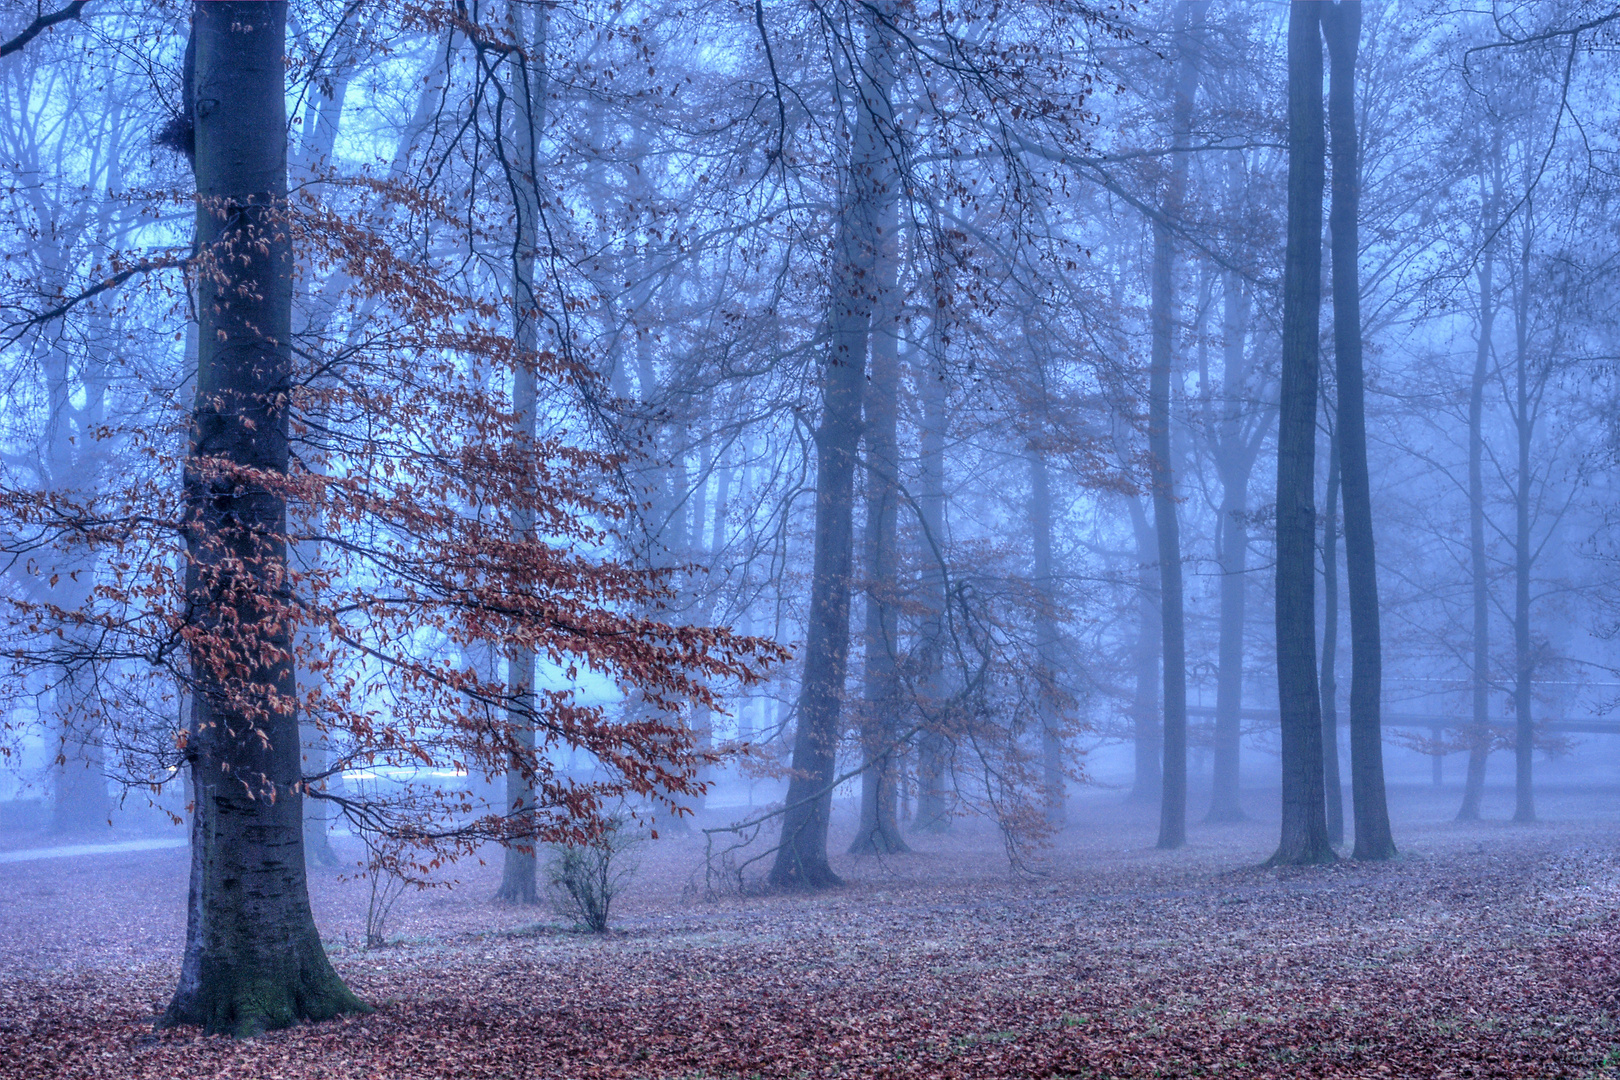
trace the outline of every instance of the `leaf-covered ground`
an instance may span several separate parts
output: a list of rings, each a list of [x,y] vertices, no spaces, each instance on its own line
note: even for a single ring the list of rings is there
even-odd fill
[[[173,984],[182,929],[184,850],[0,865],[0,1077],[102,1078],[752,1077],[1337,1076],[1620,1076],[1620,793],[1570,792],[1542,797],[1543,825],[1452,825],[1453,797],[1407,791],[1396,805],[1400,861],[1280,872],[1256,868],[1274,842],[1274,822],[1193,828],[1188,851],[1153,852],[1150,811],[1121,809],[1119,795],[1087,793],[1040,879],[1008,875],[996,836],[965,822],[956,836],[899,859],[839,862],[851,885],[827,896],[706,900],[684,891],[702,849],[697,837],[661,841],[645,854],[643,876],[606,940],[566,932],[549,912],[491,906],[495,867],[460,867],[461,888],[407,896],[392,928],[403,940],[388,949],[359,950],[365,889],[325,871],[314,875],[316,912],[339,969],[377,1013],[240,1042],[151,1028]]]

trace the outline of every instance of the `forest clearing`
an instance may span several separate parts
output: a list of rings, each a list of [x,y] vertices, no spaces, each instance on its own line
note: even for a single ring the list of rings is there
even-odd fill
[[[903,859],[838,858],[849,887],[826,895],[704,899],[686,886],[701,881],[702,839],[691,834],[653,845],[608,937],[576,933],[545,913],[489,903],[497,868],[460,867],[461,887],[406,895],[385,948],[363,949],[365,883],[312,874],[314,911],[339,973],[377,1012],[237,1042],[184,1029],[155,1034],[183,939],[184,852],[14,865],[0,907],[7,975],[0,990],[0,1077],[152,1078],[607,1077],[642,1078],[1320,1076],[1620,1077],[1620,912],[1620,791],[1546,792],[1547,821],[1533,827],[1449,821],[1455,792],[1392,789],[1392,807],[1407,843],[1395,862],[1264,869],[1276,822],[1193,827],[1185,852],[1154,851],[1151,808],[1120,817],[1119,792],[1084,792],[1040,876],[1010,876],[992,828],[965,828]],[[1577,806],[1584,821],[1557,820]]]

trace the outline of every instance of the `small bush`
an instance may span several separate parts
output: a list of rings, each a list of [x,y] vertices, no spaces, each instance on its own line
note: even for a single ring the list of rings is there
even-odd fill
[[[593,933],[606,933],[612,901],[621,894],[638,867],[631,851],[644,839],[631,829],[627,817],[614,816],[600,836],[585,843],[554,846],[546,866],[552,902],[558,915],[575,921],[581,928]]]

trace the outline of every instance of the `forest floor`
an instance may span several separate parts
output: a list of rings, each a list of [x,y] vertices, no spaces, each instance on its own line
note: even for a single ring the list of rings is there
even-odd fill
[[[571,932],[549,910],[491,905],[499,864],[458,866],[459,887],[405,895],[393,917],[389,947],[362,948],[367,885],[330,870],[311,875],[315,912],[337,968],[376,1012],[243,1041],[151,1030],[177,976],[187,864],[184,848],[10,862],[0,872],[0,1078],[554,1078],[1211,1076],[1620,1077],[1620,789],[1543,792],[1540,825],[1454,824],[1456,792],[1395,791],[1398,861],[1277,871],[1258,867],[1276,841],[1275,815],[1241,825],[1194,825],[1187,850],[1153,851],[1155,813],[1112,792],[1084,791],[1038,876],[1010,874],[995,830],[964,820],[951,837],[918,839],[919,853],[880,860],[836,859],[848,887],[821,896],[704,897],[701,834],[663,839],[644,848],[641,872],[604,938]],[[1248,794],[1251,812],[1273,807],[1276,792]]]

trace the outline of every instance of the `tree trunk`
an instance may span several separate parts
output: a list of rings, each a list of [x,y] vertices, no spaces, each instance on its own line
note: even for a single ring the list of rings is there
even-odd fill
[[[1396,854],[1389,821],[1382,754],[1380,621],[1366,439],[1358,265],[1359,172],[1354,97],[1354,70],[1358,50],[1361,19],[1361,0],[1343,0],[1321,7],[1323,29],[1331,59],[1330,120],[1332,130],[1333,174],[1331,217],[1334,319],[1338,417],[1337,436],[1340,444],[1347,592],[1349,604],[1351,647],[1350,731],[1352,796],[1355,831],[1354,858],[1387,860]]]
[[[1489,655],[1489,570],[1486,560],[1483,466],[1483,416],[1485,391],[1488,382],[1495,311],[1493,288],[1494,242],[1484,246],[1477,275],[1479,293],[1478,336],[1469,405],[1469,503],[1473,617],[1473,643],[1471,688],[1472,719],[1464,797],[1456,819],[1462,822],[1479,820],[1488,755],[1492,739],[1489,723],[1490,664]],[[1493,183],[1485,199],[1481,218],[1483,229],[1493,229],[1500,198],[1501,174],[1501,123],[1493,123],[1492,160]]]
[[[1533,742],[1532,692],[1534,660],[1532,652],[1530,616],[1530,579],[1533,557],[1530,542],[1533,419],[1529,380],[1529,319],[1531,229],[1527,221],[1516,282],[1515,426],[1517,438],[1517,470],[1514,495],[1515,507],[1514,571],[1515,579],[1514,634],[1515,677],[1514,690],[1515,726],[1515,822],[1526,823],[1535,821],[1532,780]]]
[[[838,222],[829,324],[831,347],[822,375],[822,417],[815,434],[817,468],[814,552],[806,645],[790,780],[778,849],[768,880],[778,888],[817,889],[842,884],[828,862],[827,846],[849,641],[849,605],[853,536],[854,467],[862,431],[862,398],[884,201],[895,197],[889,141],[893,136],[891,119],[881,114],[890,98],[894,61],[880,21],[868,16],[863,70],[858,74],[860,105],[848,177],[848,189]]]
[[[946,832],[952,821],[944,787],[945,770],[949,762],[950,746],[938,723],[949,694],[944,670],[947,609],[945,561],[945,448],[947,395],[943,362],[943,297],[937,297],[926,360],[918,370],[919,396],[922,403],[922,427],[919,440],[919,515],[923,531],[921,582],[923,614],[919,645],[919,680],[934,721],[925,726],[918,740],[914,788],[916,807],[911,826],[914,831]]]
[[[1184,845],[1186,837],[1187,767],[1186,660],[1181,557],[1173,475],[1170,409],[1175,295],[1174,288],[1174,247],[1168,223],[1181,218],[1188,167],[1187,154],[1178,151],[1173,157],[1161,204],[1161,217],[1154,222],[1150,325],[1151,329],[1149,449],[1155,528],[1158,544],[1163,665],[1163,762],[1159,848],[1172,849]],[[1172,141],[1177,150],[1184,150],[1189,134],[1198,74],[1187,21],[1202,23],[1209,4],[1205,2],[1178,5],[1177,62],[1172,84]]]
[[[1035,627],[1039,690],[1038,713],[1041,721],[1043,796],[1046,821],[1055,828],[1065,824],[1067,804],[1064,748],[1061,729],[1061,718],[1056,701],[1058,691],[1057,680],[1062,668],[1059,634],[1055,617],[1057,600],[1053,561],[1053,533],[1050,485],[1043,449],[1037,440],[1027,448],[1031,489],[1029,515],[1033,546],[1034,578],[1037,606]]]
[[[1218,537],[1218,553],[1221,572],[1217,687],[1211,803],[1207,822],[1238,822],[1247,819],[1241,805],[1241,753],[1248,545],[1247,494],[1256,454],[1239,427],[1239,402],[1243,400],[1247,370],[1243,340],[1247,320],[1240,282],[1230,273],[1225,276],[1223,304],[1224,369],[1223,380],[1226,403],[1219,427],[1218,470],[1223,488]]]
[[[288,621],[274,596],[287,566],[285,501],[272,486],[256,482],[255,475],[285,476],[289,463],[287,397],[290,390],[292,259],[286,224],[285,3],[280,0],[214,0],[194,5],[189,110],[195,123],[198,250],[214,260],[212,271],[198,275],[199,352],[194,417],[186,477],[187,590],[194,621],[192,720],[187,747],[195,791],[187,936],[179,985],[161,1023],[203,1025],[207,1031],[243,1035],[367,1009],[332,971],[309,907],[304,862],[300,754]]]
[[[1337,567],[1338,536],[1337,529],[1340,480],[1340,447],[1336,430],[1331,437],[1326,506],[1323,515],[1323,551],[1322,555],[1324,610],[1322,646],[1320,696],[1321,701],[1324,761],[1324,787],[1329,841],[1335,845],[1342,844],[1345,838],[1345,827],[1338,740],[1336,666],[1339,624],[1339,585]]]
[[[517,442],[530,447],[537,437],[538,389],[534,358],[538,345],[539,306],[535,283],[539,230],[539,171],[537,155],[538,133],[544,122],[549,9],[543,4],[534,7],[532,38],[526,31],[527,5],[511,4],[509,28],[515,41],[531,40],[527,53],[508,56],[511,71],[507,91],[514,106],[507,171],[514,201],[515,234],[511,272],[513,338],[515,349],[512,398]],[[532,833],[536,801],[534,790],[536,735],[534,724],[536,657],[533,649],[515,645],[508,650],[508,719],[515,748],[505,778],[505,810],[517,823],[518,842],[505,845],[501,882],[493,898],[506,903],[538,904],[537,859]],[[512,509],[513,539],[522,545],[537,542],[534,508],[525,501]]]
[[[1157,570],[1157,540],[1139,499],[1131,497],[1128,504],[1133,526],[1137,567],[1136,595],[1139,617],[1133,660],[1135,684],[1132,706],[1132,719],[1134,754],[1134,779],[1131,798],[1142,801],[1159,801],[1162,787],[1163,746],[1159,707],[1161,631],[1161,611]]]
[[[1325,165],[1325,135],[1322,108],[1322,53],[1318,14],[1322,5],[1311,0],[1292,0],[1288,34],[1288,212],[1283,294],[1282,370],[1279,406],[1275,610],[1282,761],[1282,823],[1279,847],[1269,861],[1274,865],[1330,862],[1336,858],[1327,836],[1324,797],[1322,728],[1316,666],[1314,457],[1319,370],[1322,205]]]
[[[903,698],[895,653],[898,646],[898,579],[896,534],[899,502],[898,468],[899,333],[899,200],[884,197],[875,277],[877,293],[871,337],[871,377],[865,394],[866,508],[865,536],[866,590],[864,649],[864,697],[861,721],[862,750],[866,765],[862,771],[859,827],[848,851],[852,854],[885,854],[909,851],[900,833],[897,812],[897,749],[894,745]]]
[[[108,827],[113,805],[108,793],[102,721],[98,709],[89,703],[74,671],[65,667],[58,671],[58,680],[52,692],[52,701],[59,738],[58,760],[54,768],[51,832],[70,835]],[[59,602],[65,611],[81,611],[84,601],[73,602],[63,597]],[[82,588],[61,589],[75,584],[65,579],[58,587],[64,593],[88,593]]]

